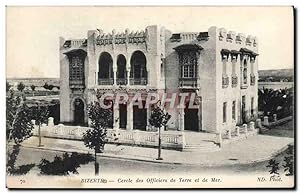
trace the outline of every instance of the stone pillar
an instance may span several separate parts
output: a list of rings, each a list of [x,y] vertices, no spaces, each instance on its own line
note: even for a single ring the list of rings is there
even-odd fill
[[[247,124],[243,124],[243,128],[246,135],[248,133],[248,129]]]
[[[150,126],[149,120],[151,116],[151,109],[152,108],[148,107],[147,112],[147,124],[146,129],[147,131],[151,130],[151,124]]]
[[[255,130],[255,126],[253,121],[250,122],[250,128],[249,126],[250,130],[250,131],[254,131]]]
[[[127,77],[126,75],[127,81],[127,85],[130,85],[130,72],[131,70],[130,61],[128,57],[127,64]]]
[[[258,128],[262,128],[262,126],[261,119],[257,119],[256,121],[257,125]]]
[[[117,84],[117,74],[116,70],[113,70],[113,85],[116,86]]]
[[[277,114],[273,114],[274,123],[276,120],[277,122]]]
[[[235,130],[236,128],[236,135],[239,136],[240,136],[240,127],[238,126],[236,126]]]
[[[113,129],[118,130],[119,128],[119,119],[120,121],[119,116],[119,104],[117,104],[113,106],[114,110],[113,111]]]
[[[48,126],[49,126],[53,127],[54,125],[54,118],[53,117],[49,117],[48,120]]]
[[[228,133],[228,139],[231,139],[231,128],[229,128]]]
[[[118,58],[114,57],[113,62],[113,84],[114,86],[117,85],[116,78],[117,80],[117,59]]]
[[[184,109],[183,108],[179,108],[178,111],[179,115],[178,113],[178,122],[179,126],[178,127],[179,131],[184,131]]]
[[[129,130],[133,130],[133,107],[131,103],[128,103],[127,108],[127,124],[126,129]]]
[[[221,148],[223,144],[222,134],[223,133],[219,132],[215,135],[217,135],[217,143],[218,143]]]
[[[269,125],[268,116],[264,116],[264,120],[263,123],[266,127],[267,126]]]

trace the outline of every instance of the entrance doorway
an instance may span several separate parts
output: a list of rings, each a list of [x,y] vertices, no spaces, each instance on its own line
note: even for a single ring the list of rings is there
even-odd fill
[[[77,125],[83,125],[84,123],[84,103],[80,98],[76,98],[74,102],[74,123]]]
[[[127,121],[127,104],[119,104],[119,128],[122,129],[126,129]]]
[[[245,111],[246,105],[246,100],[245,96],[242,96],[242,103],[241,112],[242,116],[241,114],[242,121],[242,125],[244,123],[246,123],[246,109]]]
[[[145,101],[143,101],[143,108],[140,108],[136,105],[133,106],[133,128],[136,129],[146,130],[147,122],[147,109],[145,109]]]
[[[185,112],[184,117],[184,130],[199,131],[200,131],[199,126],[199,122],[198,109],[192,109],[188,108],[189,103],[187,103],[185,107],[186,107],[184,111]]]

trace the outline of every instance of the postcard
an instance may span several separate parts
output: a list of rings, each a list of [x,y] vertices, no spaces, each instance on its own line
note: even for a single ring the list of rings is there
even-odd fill
[[[282,188],[293,189],[295,185],[295,163],[294,43],[294,7],[286,6],[117,6],[7,6],[6,11],[6,71],[6,184],[9,189],[25,188],[74,189],[124,189],[131,188],[156,189],[253,188]]]

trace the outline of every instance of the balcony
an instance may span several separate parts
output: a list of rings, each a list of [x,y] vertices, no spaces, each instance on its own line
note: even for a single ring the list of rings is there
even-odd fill
[[[131,78],[129,79],[130,81],[130,85],[147,85],[147,78]]]
[[[200,87],[200,83],[199,79],[195,78],[179,78],[179,88],[198,88]]]
[[[114,81],[114,79],[112,78],[99,78],[98,81],[98,85],[113,85]]]
[[[223,75],[222,78],[222,88],[227,88],[229,85],[229,77],[227,75]]]
[[[86,88],[85,87],[84,79],[77,79],[75,80],[71,79],[70,78],[69,83],[70,88],[74,89],[78,88],[78,89],[82,88]]]
[[[256,81],[255,76],[256,75],[250,75],[250,85],[253,86],[254,86]]]
[[[237,86],[238,82],[238,77],[235,75],[233,75],[232,78],[232,86],[233,88]]]
[[[127,78],[117,78],[116,82],[118,82],[115,84],[120,85],[127,85]]]

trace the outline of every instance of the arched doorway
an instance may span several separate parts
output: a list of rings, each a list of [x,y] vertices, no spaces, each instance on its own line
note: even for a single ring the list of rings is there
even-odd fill
[[[131,84],[140,85],[146,85],[147,83],[147,76],[146,61],[146,57],[143,52],[139,51],[136,51],[132,54],[130,62],[131,66],[131,73],[130,77],[132,82]]]
[[[189,108],[189,102],[188,102],[185,107],[184,113],[185,111],[184,118],[184,130],[199,131],[199,122],[198,109],[194,108]]]
[[[135,129],[146,130],[147,122],[147,109],[145,107],[145,103],[147,102],[143,101],[142,100],[143,107],[139,107],[138,105],[134,105],[133,108],[133,128]]]
[[[118,54],[117,61],[117,84],[120,85],[125,85],[127,84],[126,73],[126,60],[125,56],[120,54],[119,56]]]
[[[85,119],[84,110],[84,103],[81,98],[76,98],[74,101],[74,124],[79,125],[83,125],[84,123],[84,117]]]
[[[110,54],[106,52],[102,52],[99,58],[99,64],[98,62],[99,67],[98,78],[98,84],[101,85],[112,85],[113,83],[113,70],[112,63],[113,65],[113,60]]]

